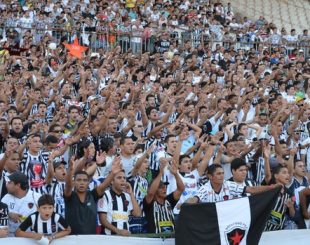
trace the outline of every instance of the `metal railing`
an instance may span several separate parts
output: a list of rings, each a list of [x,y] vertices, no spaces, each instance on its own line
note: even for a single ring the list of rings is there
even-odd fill
[[[110,50],[119,45],[122,52],[126,52],[130,51],[137,54],[145,52],[151,52],[155,51],[164,52],[169,49],[169,44],[175,44],[182,49],[186,43],[189,43],[191,47],[197,48],[199,45],[214,49],[217,44],[225,47],[225,49],[232,48],[235,50],[242,49],[246,50],[255,49],[256,51],[261,47],[270,51],[276,47],[285,47],[287,54],[291,53],[293,49],[303,50],[306,58],[310,58],[310,49],[309,40],[307,45],[303,42],[276,44],[261,41],[256,38],[254,42],[251,38],[244,38],[241,40],[228,40],[224,37],[221,41],[211,35],[207,35],[202,32],[202,35],[197,35],[195,31],[185,28],[175,28],[169,31],[168,41],[168,45],[164,47],[160,46],[161,34],[167,30],[159,30],[154,33],[142,31],[139,35],[131,33],[125,33],[118,31],[114,31],[107,28],[102,28],[102,30],[89,31],[64,28],[56,28],[52,27],[40,28],[33,28],[22,26],[10,26],[0,25],[0,30],[3,36],[11,37],[12,33],[15,33],[13,38],[22,38],[26,32],[30,32],[32,37],[32,44],[39,44],[42,39],[46,34],[50,35],[55,43],[59,44],[63,42],[72,43],[75,38],[78,38],[80,44],[87,46],[94,52],[100,49]]]

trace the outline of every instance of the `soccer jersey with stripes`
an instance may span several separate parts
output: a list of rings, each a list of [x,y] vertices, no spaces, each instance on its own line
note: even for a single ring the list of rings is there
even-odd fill
[[[130,215],[133,208],[132,202],[129,194],[124,192],[119,195],[115,193],[112,189],[105,191],[104,195],[98,202],[98,213],[102,212],[107,214],[107,221],[115,227],[119,228],[117,229],[128,230],[129,228],[129,223],[128,225],[129,215]],[[116,233],[110,231],[110,230],[105,228],[105,234],[109,235],[114,234]]]
[[[39,212],[36,212],[27,217],[27,218],[19,227],[22,231],[26,231],[29,227],[31,231],[32,231],[36,233],[47,235],[51,235],[67,228],[68,228],[68,225],[64,218],[60,215],[54,212],[50,218],[46,220],[43,220],[40,215]]]

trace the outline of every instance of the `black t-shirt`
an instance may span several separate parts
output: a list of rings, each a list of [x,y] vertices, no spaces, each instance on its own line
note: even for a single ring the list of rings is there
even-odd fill
[[[95,188],[91,191],[87,191],[86,197],[84,201],[85,202],[81,202],[76,192],[74,190],[70,197],[64,197],[65,203],[65,218],[72,230],[71,234],[96,234],[96,228],[97,206],[97,201],[101,198],[97,192]]]
[[[165,197],[165,199],[164,204],[159,204],[157,201],[153,200],[149,205],[144,197],[143,202],[143,208],[147,222],[147,229],[148,233],[170,233],[174,231],[174,218],[173,209],[177,203],[178,200],[175,200],[172,193]]]

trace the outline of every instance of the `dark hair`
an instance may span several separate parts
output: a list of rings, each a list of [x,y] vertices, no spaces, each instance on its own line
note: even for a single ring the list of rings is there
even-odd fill
[[[164,142],[167,143],[168,143],[169,139],[173,137],[177,137],[173,134],[169,134],[165,137]]]
[[[44,205],[50,205],[54,206],[55,203],[54,200],[52,196],[48,194],[43,194],[38,200],[38,207],[40,207]]]
[[[134,152],[135,154],[137,150],[142,149],[140,150],[144,151],[145,145],[143,144],[137,144],[134,150]]]
[[[231,163],[231,171],[234,170],[236,170],[243,166],[247,166],[245,161],[243,159],[239,158],[235,158]]]
[[[84,156],[85,152],[84,154],[84,149],[89,147],[89,146],[92,142],[89,140],[84,138],[81,142],[78,143],[77,148],[77,157],[78,159]]]
[[[239,132],[243,126],[247,126],[247,124],[245,123],[240,123],[237,128],[238,133]]]
[[[90,178],[87,172],[83,170],[79,170],[81,171],[77,171],[74,175],[74,181],[78,175],[86,175],[89,181],[89,177]]]
[[[216,171],[218,168],[222,168],[223,167],[219,164],[213,164],[209,166],[208,166],[207,170],[207,174],[213,175]]]
[[[120,145],[124,145],[126,139],[132,139],[132,138],[128,136],[123,136],[125,137],[121,137],[120,141]]]
[[[105,138],[103,138],[100,142],[100,150],[104,151],[102,152],[107,152],[111,149],[113,148],[114,143],[114,139],[109,137]]]
[[[279,165],[273,169],[272,172],[272,176],[270,182],[267,184],[276,184],[276,182],[275,175],[280,173],[280,172],[283,168],[287,168],[288,167],[281,165]]]
[[[51,133],[49,132],[54,132],[56,127],[60,127],[61,126],[57,124],[53,124],[49,127],[48,132]]]
[[[227,109],[226,109],[225,113],[228,115],[229,114],[234,110],[236,110],[236,108],[231,107]]]
[[[71,105],[68,109],[68,113],[69,113],[73,110],[76,109],[79,113],[80,109],[80,108],[74,105]]]
[[[184,160],[182,159],[189,158],[190,158],[190,156],[186,154],[182,154],[184,155],[180,155],[179,158],[179,164],[182,164],[180,163]]]
[[[157,108],[155,107],[148,107],[146,110],[146,115],[149,116],[152,110],[155,110],[153,109],[157,110]]]
[[[41,101],[39,103],[38,101],[37,107],[38,109],[40,105],[45,105],[47,108],[47,104],[45,102]]]
[[[56,143],[58,143],[59,142],[57,137],[53,135],[48,135],[45,139],[45,144]]]
[[[17,116],[15,118],[14,116],[11,120],[10,124],[12,125],[13,121],[16,120],[21,120],[21,121],[23,125],[23,121],[21,117]]]

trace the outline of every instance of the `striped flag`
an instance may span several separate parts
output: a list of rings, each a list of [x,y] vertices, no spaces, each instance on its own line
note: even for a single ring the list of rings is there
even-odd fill
[[[180,215],[176,229],[176,245],[196,245],[200,244],[215,245],[257,245],[259,241],[270,213],[275,204],[281,188],[277,188],[259,194],[247,197],[220,202],[214,203],[184,204],[181,209]]]

